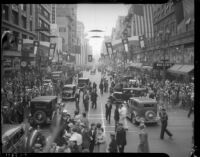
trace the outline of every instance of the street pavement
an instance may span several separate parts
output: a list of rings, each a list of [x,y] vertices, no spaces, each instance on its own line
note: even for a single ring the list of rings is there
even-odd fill
[[[189,118],[187,118],[187,111],[176,109],[177,110],[170,109],[168,112],[169,121],[168,119],[168,129],[172,132],[173,136],[173,140],[171,140],[165,135],[165,140],[160,140],[159,135],[160,137],[160,124],[156,125],[148,126],[146,128],[146,132],[148,133],[148,137],[150,152],[157,153],[167,153],[171,157],[183,157],[188,156],[189,151],[191,150],[192,144],[192,133],[193,135],[192,122],[194,117],[193,115]],[[108,124],[105,118],[105,106],[109,93],[105,93],[101,95],[98,87],[100,82],[101,77],[101,73],[96,72],[96,75],[90,75],[89,72],[84,72],[83,77],[88,77],[93,84],[94,80],[97,84],[98,92],[97,109],[91,109],[91,102],[89,108],[88,117],[90,124],[94,122],[95,123],[101,123],[103,128],[104,128],[108,146],[110,139],[110,133],[114,131],[114,112],[115,106],[113,106],[111,116],[111,124]],[[125,152],[129,152],[132,153],[137,152],[137,147],[139,143],[139,139],[138,132],[139,131],[138,127],[134,125],[127,119],[128,123],[127,140],[127,144],[125,148]],[[51,144],[52,142],[52,138],[53,134],[50,130],[51,127],[42,128],[42,132],[45,136]],[[75,107],[75,102],[73,101],[71,102],[65,102],[65,107],[71,115],[74,115]],[[82,99],[82,92],[81,94],[80,104],[80,108],[81,114],[84,110]],[[56,119],[60,119],[60,115],[58,114]],[[52,126],[55,128],[57,127]]]
[[[159,135],[160,137],[160,124],[156,125],[148,125],[146,128],[146,132],[148,133],[148,137],[150,152],[155,153],[167,153],[171,157],[182,157],[187,156],[192,146],[192,137],[193,131],[192,127],[193,115],[189,118],[187,118],[187,111],[176,109],[177,110],[170,109],[168,112],[169,119],[168,122],[168,129],[172,132],[173,136],[173,140],[171,140],[165,135],[165,140],[160,140]],[[113,106],[111,116],[111,124],[108,124],[105,118],[105,106],[109,93],[105,93],[101,95],[98,87],[100,82],[101,77],[101,73],[96,73],[96,75],[92,75],[88,72],[84,72],[83,77],[88,77],[93,84],[94,80],[97,84],[98,92],[97,109],[91,109],[91,102],[88,114],[88,118],[90,123],[96,123],[100,122],[102,125],[105,131],[108,146],[110,139],[110,133],[114,131],[114,112],[115,106]],[[137,147],[139,143],[139,134],[138,136],[139,128],[134,125],[127,119],[129,128],[127,134],[127,144],[125,148],[125,152],[134,153],[132,152],[137,152]],[[65,107],[70,113],[74,113],[75,109],[75,102],[67,102]],[[80,102],[80,107],[81,113],[84,112],[84,109],[82,101],[82,96]]]

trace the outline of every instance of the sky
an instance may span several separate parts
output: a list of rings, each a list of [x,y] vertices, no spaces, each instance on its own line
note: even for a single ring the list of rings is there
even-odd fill
[[[103,39],[104,38],[90,38],[90,36],[95,35],[104,37],[105,36],[110,36],[111,34],[112,28],[116,26],[116,24],[118,16],[126,16],[128,13],[128,5],[120,4],[78,4],[77,11],[77,20],[81,22],[83,22],[85,29],[85,33],[89,34],[88,35],[89,43],[92,47],[93,49],[93,54],[96,59],[100,56],[100,52]],[[103,30],[104,32],[99,33],[95,32],[88,32],[91,30],[95,30],[93,29]]]

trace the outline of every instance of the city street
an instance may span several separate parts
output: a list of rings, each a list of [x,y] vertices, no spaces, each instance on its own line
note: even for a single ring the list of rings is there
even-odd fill
[[[191,141],[192,134],[193,132],[192,126],[193,114],[188,120],[187,116],[187,112],[189,111],[180,110],[176,109],[175,111],[171,109],[168,113],[169,117],[169,123],[168,127],[169,129],[173,134],[173,140],[170,140],[165,134],[165,138],[164,140],[160,140],[159,135],[160,137],[160,125],[156,126],[155,125],[149,126],[147,126],[146,130],[148,134],[150,150],[150,152],[159,153],[166,153],[170,155],[170,157],[179,157],[186,156],[190,150],[191,146],[192,146]],[[109,95],[109,93],[105,93],[101,96],[99,92],[98,93],[97,110],[89,108],[88,118],[90,122],[90,124],[94,122],[95,123],[96,123],[100,122],[102,125],[105,131],[107,139],[108,144],[110,139],[109,133],[114,132],[114,111],[115,107],[112,108],[111,120],[111,124],[108,124],[105,118],[105,104]],[[131,124],[129,120],[128,119],[128,124],[129,128],[127,134],[127,144],[125,148],[125,152],[137,152],[137,147],[139,142],[138,131],[139,131],[138,127]],[[97,83],[97,87],[98,87],[101,77],[101,73],[96,73],[96,75],[90,75],[89,72],[84,72],[84,77],[88,77],[91,81],[91,82],[95,81]],[[73,102],[67,102],[65,107],[69,112],[73,114],[75,109],[75,103]],[[82,99],[81,98],[80,105],[81,111],[84,112],[84,108],[82,103]]]

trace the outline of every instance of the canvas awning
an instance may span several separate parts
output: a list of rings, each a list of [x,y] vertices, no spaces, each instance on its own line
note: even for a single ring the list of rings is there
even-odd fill
[[[194,65],[184,65],[180,68],[179,68],[178,72],[179,70],[179,73],[186,74],[190,72],[194,69]]]
[[[174,65],[168,69],[169,72],[174,73],[178,73],[180,68],[184,65],[176,64]]]

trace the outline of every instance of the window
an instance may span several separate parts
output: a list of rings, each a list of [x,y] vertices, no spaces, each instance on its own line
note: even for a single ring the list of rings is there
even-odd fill
[[[5,5],[3,7],[2,13],[3,11],[3,19],[9,21],[9,7]]]
[[[26,29],[26,17],[22,16],[22,27]]]
[[[27,37],[27,35],[22,34],[22,39],[26,39]]]
[[[31,3],[30,5],[30,14],[31,16],[33,12],[33,8],[31,7],[33,7]]]
[[[26,4],[21,4],[21,10],[26,11],[27,9]]]
[[[30,31],[32,31],[32,20],[30,20]]]
[[[33,37],[29,37],[30,40],[33,40]]]
[[[19,21],[18,12],[17,12],[13,10],[12,13],[12,20],[14,24],[18,25],[19,23]]]

